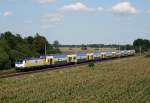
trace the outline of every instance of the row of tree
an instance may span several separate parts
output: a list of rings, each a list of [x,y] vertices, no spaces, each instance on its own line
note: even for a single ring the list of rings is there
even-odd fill
[[[18,59],[28,57],[34,57],[45,54],[45,46],[47,50],[47,53],[58,53],[60,52],[58,46],[59,48],[59,43],[58,41],[54,41],[54,43],[52,44],[49,43],[47,39],[43,36],[42,36],[37,33],[34,37],[30,36],[24,38],[19,34],[15,34],[15,35],[10,32],[0,33],[0,69],[8,68],[13,67],[14,67],[15,61]]]
[[[138,39],[134,41],[133,44],[134,48],[136,51],[137,52],[142,52],[149,51],[150,49],[150,40],[144,39]]]
[[[61,45],[61,47],[66,47],[73,48],[77,47],[75,48],[82,48],[80,49],[84,50],[90,47],[91,48],[96,48],[94,49],[99,48],[115,48],[119,49],[119,48],[123,50],[125,49],[130,50],[128,49],[133,49],[134,48],[133,45],[128,44],[124,45],[114,44],[104,45],[106,44],[84,44],[80,45]]]
[[[108,45],[103,45],[103,46],[100,44],[87,44],[89,45],[82,44],[81,47],[82,50],[86,50],[88,47],[95,48],[97,50],[99,50],[99,48],[115,48],[119,50],[129,50],[134,49],[133,45],[128,44],[124,45],[114,45],[116,44]]]
[[[112,44],[107,45],[103,44],[89,44],[85,45],[87,44],[77,45],[61,45],[61,47],[69,47],[70,48],[79,47],[83,50],[85,50],[89,47],[94,48],[115,48],[119,50],[119,49],[122,50],[128,50],[135,49],[137,53],[138,52],[141,52],[139,51],[143,52],[148,51],[150,50],[150,40],[146,39],[137,39],[133,41],[133,45],[129,44],[124,45]]]

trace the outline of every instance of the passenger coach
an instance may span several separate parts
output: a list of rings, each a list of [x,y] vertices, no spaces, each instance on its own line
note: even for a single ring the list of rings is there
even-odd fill
[[[39,69],[49,67],[53,67],[66,65],[70,65],[78,63],[82,63],[94,61],[100,61],[100,60],[116,58],[121,57],[133,56],[135,54],[135,50],[116,50],[112,51],[106,51],[100,52],[102,51],[88,52],[78,52],[73,54],[69,53],[56,54],[52,54],[41,56],[38,58],[31,58],[21,59],[16,61],[15,66],[18,69],[16,70],[29,69]]]

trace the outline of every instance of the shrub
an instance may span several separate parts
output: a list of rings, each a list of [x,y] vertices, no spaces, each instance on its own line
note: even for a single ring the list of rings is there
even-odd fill
[[[0,49],[0,71],[2,69],[6,69],[10,68],[10,63],[9,56],[1,47]]]
[[[150,56],[150,52],[146,53],[145,52],[145,57],[149,58]]]
[[[93,69],[95,67],[95,63],[91,62],[88,64],[88,68],[89,67]]]

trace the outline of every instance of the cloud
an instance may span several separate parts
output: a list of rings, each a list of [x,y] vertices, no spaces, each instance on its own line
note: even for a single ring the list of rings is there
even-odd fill
[[[123,2],[119,3],[113,6],[111,10],[116,13],[123,13],[134,14],[138,14],[138,10],[129,2]]]
[[[99,11],[103,11],[105,9],[102,7],[98,7],[97,10]]]
[[[9,11],[5,11],[3,14],[3,16],[8,16],[6,17],[10,16],[13,16],[13,12]]]
[[[61,22],[63,20],[64,16],[63,14],[59,13],[48,13],[46,14],[45,14],[42,20],[42,21],[46,23],[47,22],[48,23],[52,23]]]
[[[32,22],[31,20],[25,20],[24,23],[29,24],[33,23]]]
[[[145,11],[147,12],[146,13],[150,14],[150,9]]]
[[[54,2],[56,0],[35,0],[41,4],[45,4]]]
[[[79,2],[72,4],[68,5],[64,5],[61,9],[63,11],[75,12],[82,11],[92,11],[93,9],[94,8],[90,8],[82,3],[80,2]]]
[[[55,13],[48,13],[44,15],[41,21],[42,23],[41,28],[43,29],[47,29],[53,27],[54,27],[59,24],[60,24],[64,23],[62,22],[64,18],[64,15],[61,13],[57,12]]]

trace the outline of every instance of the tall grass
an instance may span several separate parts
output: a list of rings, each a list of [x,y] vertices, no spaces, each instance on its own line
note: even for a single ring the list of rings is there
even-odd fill
[[[91,70],[87,69],[88,65],[76,67],[73,67],[65,69],[45,72],[18,77],[6,79],[0,79],[0,103],[52,103],[108,103],[149,103],[150,101],[150,59],[142,57],[134,57],[132,58],[124,59],[105,62],[101,62],[96,64],[95,70]]]
[[[149,58],[150,56],[150,51],[145,53],[145,57]]]

